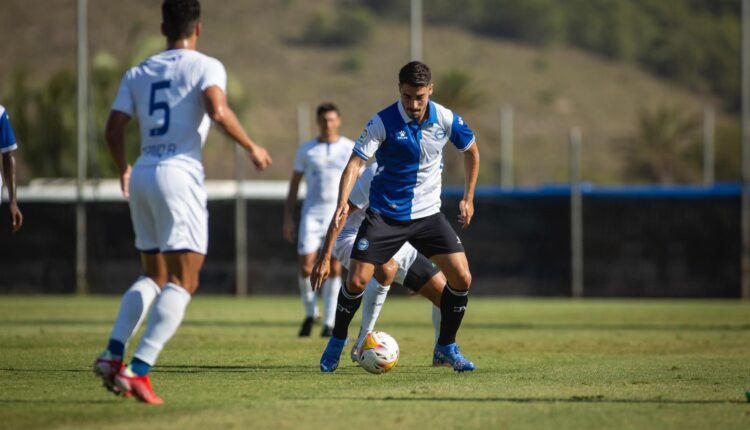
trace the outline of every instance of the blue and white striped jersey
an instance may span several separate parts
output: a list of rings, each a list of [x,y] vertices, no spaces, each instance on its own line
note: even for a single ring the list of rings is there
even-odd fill
[[[0,153],[6,153],[17,149],[17,143],[15,135],[9,120],[8,114],[5,108],[0,104]],[[3,184],[2,174],[0,175],[0,198]]]
[[[379,166],[372,181],[370,192],[370,208],[384,217],[396,220],[411,220],[427,217],[440,211],[440,200],[443,162],[442,157],[443,146],[450,140],[457,149],[463,152],[469,149],[475,140],[474,133],[460,116],[430,100],[428,108],[428,118],[421,124],[409,117],[400,101],[374,115],[356,142],[353,153],[368,162],[374,155]]]
[[[0,107],[0,153],[5,153],[17,149],[17,143],[14,132],[10,123],[7,111],[1,104]]]

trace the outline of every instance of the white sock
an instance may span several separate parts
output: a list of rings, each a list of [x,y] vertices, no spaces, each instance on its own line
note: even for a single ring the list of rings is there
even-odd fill
[[[315,293],[312,289],[310,277],[306,277],[298,276],[298,283],[300,291],[300,295],[304,308],[306,317],[315,317],[318,313]]]
[[[435,344],[437,344],[437,341],[439,337],[440,332],[441,316],[441,311],[439,307],[433,305],[432,308],[432,322],[434,327],[435,333]]]
[[[360,334],[356,345],[360,345],[366,335],[373,330],[378,317],[389,290],[391,286],[383,286],[373,277],[366,285],[362,301],[362,317]]]
[[[160,294],[161,290],[157,284],[151,279],[145,276],[140,276],[123,295],[121,301],[117,316],[111,332],[110,338],[118,341],[125,345],[141,324],[155,298]]]
[[[332,277],[326,280],[322,288],[324,315],[324,326],[333,327],[335,323],[335,319],[337,299],[342,282],[341,277]]]
[[[172,283],[167,283],[165,287],[154,304],[150,313],[146,331],[133,356],[153,366],[164,346],[174,334],[181,323],[187,306],[191,299],[191,295],[182,287]]]

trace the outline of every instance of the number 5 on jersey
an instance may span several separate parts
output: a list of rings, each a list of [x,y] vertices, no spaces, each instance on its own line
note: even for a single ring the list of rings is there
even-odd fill
[[[150,94],[149,115],[154,115],[155,112],[160,110],[163,111],[164,121],[162,126],[157,128],[153,128],[149,131],[150,136],[160,136],[165,134],[169,131],[170,115],[170,109],[169,104],[165,101],[156,102],[155,100],[157,91],[164,89],[170,88],[171,84],[171,80],[166,80],[153,83],[151,86]]]

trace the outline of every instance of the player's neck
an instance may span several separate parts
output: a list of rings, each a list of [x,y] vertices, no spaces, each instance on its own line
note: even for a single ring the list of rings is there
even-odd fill
[[[337,134],[321,134],[318,138],[319,142],[333,143],[338,141],[341,135]]]
[[[188,38],[171,41],[169,39],[167,42],[167,50],[182,49],[196,50],[197,40],[198,39],[190,37],[192,38]]]

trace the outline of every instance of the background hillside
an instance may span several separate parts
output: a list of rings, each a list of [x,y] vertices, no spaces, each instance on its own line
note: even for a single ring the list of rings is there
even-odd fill
[[[424,35],[424,60],[432,67],[438,93],[445,86],[458,87],[464,98],[451,97],[465,106],[444,102],[462,113],[477,133],[483,156],[480,183],[491,184],[499,182],[499,106],[508,103],[515,107],[516,183],[527,185],[567,180],[567,133],[571,126],[581,126],[584,138],[583,178],[596,183],[650,182],[657,179],[652,172],[640,174],[632,162],[634,150],[649,143],[646,123],[660,121],[678,125],[680,130],[653,145],[667,147],[675,141],[680,153],[665,157],[678,172],[673,179],[679,182],[700,182],[700,115],[707,104],[718,109],[717,152],[717,179],[727,180],[739,178],[739,128],[731,100],[711,85],[691,84],[678,76],[660,72],[632,55],[602,55],[601,49],[556,36],[539,41],[512,34],[500,34],[472,29],[463,16],[477,11],[455,9],[455,20],[429,16]],[[226,63],[232,82],[229,90],[241,109],[243,119],[257,141],[270,148],[275,164],[263,178],[287,178],[297,143],[296,110],[300,101],[314,106],[325,99],[338,103],[344,114],[344,134],[354,139],[371,115],[396,99],[396,72],[409,58],[408,16],[398,4],[386,9],[371,6],[374,2],[333,1],[244,1],[204,2],[204,35],[198,48]],[[0,23],[0,37],[8,42],[0,54],[0,100],[18,100],[18,80],[23,77],[25,91],[43,87],[62,71],[75,72],[75,0],[4,0]],[[89,35],[92,66],[114,68],[117,76],[142,53],[159,48],[158,34],[160,2],[141,0],[126,2],[89,0]],[[21,136],[22,181],[41,175],[31,159],[49,158],[48,163],[63,167],[74,152],[74,137],[50,130],[62,149],[48,157],[28,149],[37,145],[31,129],[28,140]],[[221,136],[212,132],[206,151],[207,177],[215,179],[233,177],[233,150]],[[61,79],[62,89],[52,105],[68,114],[60,119],[62,131],[75,113],[75,96]],[[106,107],[114,96],[113,83],[92,83],[92,101]],[[455,151],[447,150],[447,182],[462,183]],[[111,166],[102,154],[92,154],[92,176],[111,176]],[[103,113],[93,112],[92,151],[103,148],[100,131]],[[580,23],[581,28],[603,24],[595,18]],[[73,173],[67,166],[53,171]]]

